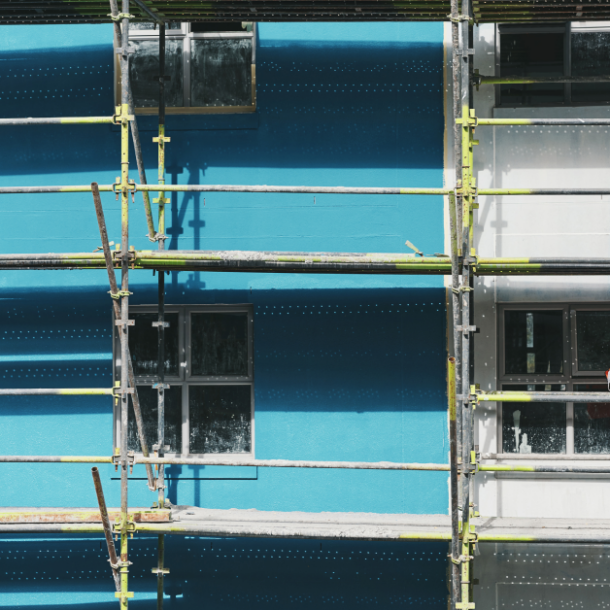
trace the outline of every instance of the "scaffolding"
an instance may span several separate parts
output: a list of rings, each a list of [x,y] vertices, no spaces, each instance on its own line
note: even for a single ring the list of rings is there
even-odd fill
[[[92,193],[102,244],[102,252],[0,255],[0,269],[106,269],[120,343],[120,380],[114,388],[0,389],[0,395],[112,396],[120,411],[120,435],[113,456],[0,456],[0,462],[113,464],[120,469],[121,509],[107,509],[97,467],[91,468],[100,510],[0,509],[0,532],[104,533],[120,606],[124,610],[133,594],[128,588],[128,538],[139,531],[158,534],[157,608],[163,608],[163,578],[169,571],[164,562],[164,536],[170,534],[358,539],[446,540],[450,546],[450,607],[455,610],[474,609],[472,573],[476,542],[610,542],[610,533],[602,528],[567,533],[564,529],[540,531],[535,523],[529,530],[485,524],[478,519],[472,496],[476,472],[543,472],[610,473],[610,467],[483,464],[495,454],[480,455],[474,444],[474,409],[478,402],[607,402],[607,392],[481,392],[474,384],[473,292],[475,275],[610,275],[610,259],[564,258],[482,258],[473,247],[473,215],[479,195],[610,195],[610,189],[569,189],[477,188],[474,166],[475,128],[489,126],[532,125],[610,125],[610,119],[485,119],[475,116],[472,92],[482,84],[531,83],[532,79],[483,76],[473,73],[473,28],[475,23],[609,19],[610,4],[590,3],[576,6],[567,0],[507,2],[492,0],[424,0],[397,5],[387,0],[326,3],[273,2],[216,0],[203,4],[195,0],[184,3],[130,0],[110,0],[110,17],[114,25],[114,48],[119,57],[121,80],[120,103],[114,116],[0,119],[0,126],[104,124],[120,125],[121,175],[112,185],[24,186],[0,187],[0,194],[41,193]],[[450,448],[448,464],[270,460],[251,459],[236,461],[221,457],[167,457],[164,435],[164,380],[165,318],[165,271],[186,270],[226,272],[451,275],[452,353],[446,364]],[[171,21],[249,21],[254,13],[258,21],[451,21],[455,184],[444,188],[389,188],[244,185],[165,185],[165,145],[171,141],[165,132],[165,23]],[[371,253],[207,251],[165,251],[165,206],[170,203],[168,192],[196,192],[373,194],[378,195],[441,195],[447,199],[450,223],[450,253],[435,256]],[[193,518],[185,520],[168,506],[165,496],[164,465],[205,465],[291,468],[369,469],[450,472],[450,517],[370,515],[366,525],[337,514],[336,523],[327,515],[297,513],[291,520],[251,513],[234,518],[235,512],[193,508]],[[158,430],[153,446],[146,437],[129,348],[129,272],[140,268],[158,271],[158,359],[157,380]],[[131,20],[152,21],[159,27],[159,58],[158,167],[158,184],[147,185],[129,78],[129,27]],[[0,11],[2,23],[93,23],[108,22],[106,1],[66,4],[58,0],[40,0],[36,5],[10,1]],[[159,249],[136,251],[129,247],[129,199],[141,192],[150,239]],[[146,465],[148,488],[157,494],[154,509],[129,509],[127,476],[135,463]],[[121,200],[121,245],[111,252],[99,192],[115,193]],[[143,457],[128,451],[127,437],[130,396]],[[130,129],[141,183],[129,180]],[[157,192],[158,216],[156,230],[149,195]],[[577,82],[579,77],[557,78],[543,82]],[[115,549],[113,535],[121,536],[119,552]],[[114,272],[121,269],[120,287]],[[535,462],[537,456],[517,456]],[[608,81],[607,76],[586,79]]]

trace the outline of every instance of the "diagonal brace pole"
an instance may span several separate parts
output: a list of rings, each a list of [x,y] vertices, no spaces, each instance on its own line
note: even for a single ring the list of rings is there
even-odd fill
[[[98,223],[110,286],[111,296],[113,296],[113,303],[115,319],[121,319],[121,313],[119,303],[115,295],[119,295],[119,290],[114,270],[113,262],[109,244],[105,220],[98,187],[98,184],[94,182],[91,185]],[[136,386],[132,360],[128,351],[128,367],[129,385],[134,391],[132,395],[132,402],[141,446],[144,457],[150,457],[149,449],[145,435],[145,431],[140,402]],[[149,489],[153,492],[156,488],[156,484],[153,473],[152,466],[147,463],[146,468]]]
[[[120,578],[118,570],[118,560],[108,513],[101,482],[99,472],[97,467],[92,467],[92,474],[100,512],[105,537],[107,545],[110,563],[115,584],[116,590],[120,592]]]

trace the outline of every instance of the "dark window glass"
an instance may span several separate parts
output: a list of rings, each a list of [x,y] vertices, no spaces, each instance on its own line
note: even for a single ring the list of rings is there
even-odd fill
[[[606,403],[574,403],[574,453],[610,453],[610,401]],[[607,385],[575,384],[574,390],[580,392],[607,392]]]
[[[502,427],[503,453],[566,453],[566,403],[503,403],[502,410]],[[521,386],[504,386],[504,391],[560,391],[564,387],[559,385],[525,385]]]
[[[154,30],[158,31],[158,27],[156,24],[149,22],[136,22],[130,21],[129,29],[130,33],[134,30]],[[180,30],[181,26],[180,22],[167,22],[166,25],[166,31]]]
[[[252,52],[252,38],[239,38],[235,39],[221,38],[198,39],[194,38],[191,42],[191,106],[203,107],[210,106],[248,106],[252,104],[251,60]]]
[[[593,76],[606,75],[610,73],[610,32],[574,32],[571,37],[571,63],[573,76]],[[591,102],[596,103],[610,101],[610,83],[584,83],[572,85],[572,102]]]
[[[247,453],[251,451],[251,386],[189,386],[189,408],[190,430],[189,448],[191,453]]]
[[[196,33],[215,32],[242,32],[247,31],[247,27],[245,27],[245,22],[199,22],[191,24],[191,31]]]
[[[610,311],[576,311],[578,371],[604,371],[610,368]]]
[[[150,40],[132,40],[129,44],[131,54],[130,65],[130,75],[135,107],[157,107],[159,99],[159,44],[157,38]],[[168,38],[166,42],[166,74],[170,76],[170,80],[165,83],[165,101],[167,107],[184,107],[183,82],[183,40]]]
[[[192,376],[224,376],[229,375],[248,376],[248,319],[246,313],[192,313],[191,318],[191,358]]]
[[[165,445],[170,445],[170,452],[180,453],[182,449],[182,421],[181,386],[174,386],[165,390]],[[150,451],[152,446],[157,443],[158,437],[157,419],[158,415],[158,391],[149,386],[138,386],[138,391],[144,424],[146,438]],[[133,408],[129,408],[128,449],[140,452],[141,450]]]
[[[159,316],[155,313],[136,313],[129,316],[135,320],[135,325],[129,329],[129,344],[135,375],[157,376],[158,351],[158,333],[157,328],[152,326],[152,322],[157,321]],[[165,375],[178,376],[179,366],[178,313],[166,313],[165,318],[170,326],[165,329]]]
[[[505,374],[561,374],[563,370],[563,334],[562,311],[514,311],[506,310],[505,315]]]
[[[519,76],[564,76],[564,33],[560,32],[552,33],[539,33],[501,33],[500,52],[500,59],[501,63],[500,72],[502,77]],[[516,84],[514,85],[501,85],[501,104],[508,105],[531,105],[564,102],[564,84]]]

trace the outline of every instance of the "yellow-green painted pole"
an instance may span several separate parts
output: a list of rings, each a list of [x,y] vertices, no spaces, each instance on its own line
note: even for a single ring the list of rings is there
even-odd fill
[[[128,338],[129,302],[129,210],[129,95],[129,0],[122,0],[121,26],[121,101],[120,112],[121,134],[121,288],[119,295],[121,302],[121,317],[119,327],[121,350],[121,372],[119,389],[121,426],[119,453],[121,488],[120,542],[120,591],[115,594],[119,599],[121,610],[128,610],[128,598],[134,595],[128,591],[128,538],[129,526],[128,503],[128,472],[129,466],[128,445],[128,428],[129,386],[127,362],[129,358]]]

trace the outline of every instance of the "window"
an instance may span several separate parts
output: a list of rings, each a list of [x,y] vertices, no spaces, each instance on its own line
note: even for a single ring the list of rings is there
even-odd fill
[[[520,26],[500,25],[497,39],[496,68],[498,75],[503,77],[518,76],[544,77],[583,76],[600,76],[609,74],[610,56],[610,24],[606,22],[583,22],[541,26]],[[610,102],[610,83],[590,83],[555,84],[549,83],[500,85],[497,90],[499,106],[525,106],[603,104]]]
[[[502,390],[531,391],[541,392],[548,391],[600,392],[607,391],[605,372],[610,366],[610,309],[594,305],[528,305],[519,306],[501,306],[499,316],[499,386]],[[501,403],[498,410],[498,449],[503,453],[575,454],[592,453],[610,453],[610,393],[608,403]]]
[[[243,112],[252,112],[256,108],[255,85],[255,26],[251,23],[171,23],[166,26],[166,71],[165,100],[168,114],[181,114]],[[130,25],[130,74],[136,114],[157,114],[159,90],[158,32],[152,24],[136,23]],[[120,96],[120,70],[117,62],[115,70],[117,84],[115,93]]]
[[[253,455],[253,319],[251,307],[246,306],[166,306],[166,321],[170,324],[165,333],[165,378],[170,387],[165,393],[165,440],[172,453],[185,455],[194,454],[214,454]],[[148,442],[151,447],[157,440],[157,390],[152,387],[157,380],[157,328],[151,325],[157,320],[156,307],[132,307],[130,317],[136,324],[130,328],[129,343]],[[128,439],[129,450],[140,451],[134,414],[130,407]],[[115,379],[120,379],[120,348],[117,336],[114,350],[119,357],[115,361]],[[116,412],[115,427],[118,436],[120,420]]]

